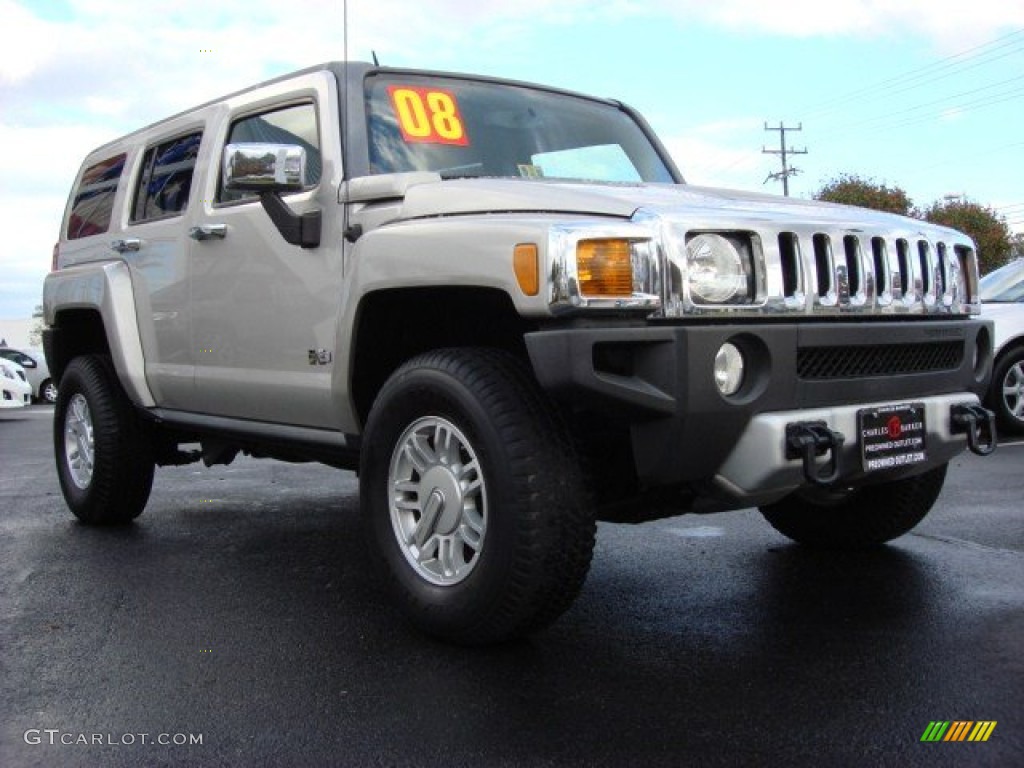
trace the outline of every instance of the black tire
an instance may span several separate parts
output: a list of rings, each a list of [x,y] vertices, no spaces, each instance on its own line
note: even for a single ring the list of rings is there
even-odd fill
[[[863,549],[883,544],[908,532],[927,515],[941,491],[948,466],[944,464],[918,475],[863,487],[831,500],[819,492],[799,491],[773,504],[761,507],[762,514],[777,531],[799,543],[825,549]]]
[[[995,365],[989,390],[989,406],[996,415],[999,429],[1005,434],[1024,435],[1024,346],[1018,346],[1007,351],[1001,356]]]
[[[55,404],[57,399],[57,394],[58,390],[56,385],[52,379],[47,379],[39,386],[39,400],[44,403],[51,404]]]
[[[129,523],[143,511],[151,491],[155,464],[145,428],[120,386],[108,357],[97,355],[76,357],[65,370],[59,389],[54,416],[54,443],[58,477],[64,497],[72,513],[84,523],[95,525],[116,525]],[[85,434],[83,417],[92,427],[92,455],[91,469],[79,442],[68,443],[68,435]]]
[[[367,539],[403,611],[416,627],[430,635],[469,645],[491,644],[524,636],[553,622],[573,603],[586,577],[594,544],[595,526],[592,507],[569,434],[521,361],[499,350],[467,348],[432,351],[409,361],[389,378],[373,405],[365,433],[360,466],[361,509]],[[438,583],[449,575],[426,572],[442,560],[438,537],[445,534],[446,498],[425,478],[445,465],[439,436],[419,458],[436,460],[429,471],[413,469],[409,476],[417,501],[430,492],[418,515],[396,502],[393,517],[391,495],[400,493],[390,478],[399,476],[406,453],[397,447],[412,445],[420,430],[441,429],[446,423],[446,451],[454,443],[458,464],[477,465],[472,490],[449,506],[455,511],[471,507],[485,526],[474,551],[459,540],[463,574],[453,583]],[[410,536],[404,543],[399,540],[399,517],[421,525],[436,494],[440,494],[420,549],[426,552],[434,541],[438,558],[417,564]],[[466,512],[454,513],[461,521]]]

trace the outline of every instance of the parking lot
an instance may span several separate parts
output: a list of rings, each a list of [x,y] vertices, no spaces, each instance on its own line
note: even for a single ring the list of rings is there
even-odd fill
[[[525,642],[489,650],[467,650],[430,642],[406,628],[375,583],[359,535],[357,481],[353,474],[316,466],[241,459],[228,467],[160,468],[147,512],[127,529],[101,530],[82,527],[67,513],[57,484],[50,447],[52,407],[0,413],[0,701],[3,707],[0,766],[274,765],[308,766],[566,766],[786,765],[1019,766],[1024,748],[1024,443],[1008,444],[987,460],[966,454],[955,460],[938,506],[914,532],[873,553],[835,555],[805,551],[775,533],[754,509],[707,517],[682,517],[634,527],[601,525],[589,580],[575,606],[553,627]],[[989,741],[922,743],[922,735],[933,721],[995,721]]]

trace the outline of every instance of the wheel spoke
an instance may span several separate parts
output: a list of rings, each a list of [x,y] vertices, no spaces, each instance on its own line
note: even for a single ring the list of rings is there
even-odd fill
[[[468,508],[463,510],[462,521],[458,532],[460,536],[465,543],[475,551],[479,550],[482,543],[483,537],[485,530],[485,525],[483,517],[474,508]]]
[[[483,481],[478,462],[474,460],[459,467],[458,479],[463,492],[464,496],[472,496],[477,494],[482,486]]]
[[[437,463],[437,457],[428,438],[424,435],[420,434],[414,434],[408,444],[408,455],[417,471],[421,474]]]
[[[439,539],[438,559],[440,563],[442,574],[446,577],[451,578],[457,575],[458,571],[458,566],[456,562],[457,547],[455,547],[453,537],[448,536]]]

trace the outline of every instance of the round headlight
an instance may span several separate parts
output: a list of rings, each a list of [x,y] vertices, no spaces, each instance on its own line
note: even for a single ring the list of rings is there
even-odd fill
[[[721,394],[728,396],[735,394],[743,384],[743,377],[745,364],[742,354],[734,344],[727,342],[721,346],[716,355],[714,365],[714,376],[716,385]]]
[[[726,304],[738,296],[745,297],[747,293],[747,280],[742,257],[735,245],[726,238],[716,234],[705,233],[697,235],[688,240],[686,247],[688,267],[687,274],[691,299],[697,304]]]

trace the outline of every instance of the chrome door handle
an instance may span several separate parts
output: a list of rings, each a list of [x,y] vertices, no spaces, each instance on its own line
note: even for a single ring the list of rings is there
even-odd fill
[[[227,224],[210,224],[208,225],[193,226],[189,231],[189,237],[197,241],[202,241],[214,239],[222,239],[226,237],[227,231]]]
[[[140,250],[142,242],[140,238],[126,238],[112,241],[110,246],[111,250],[115,251],[122,254],[128,252],[135,252]]]

